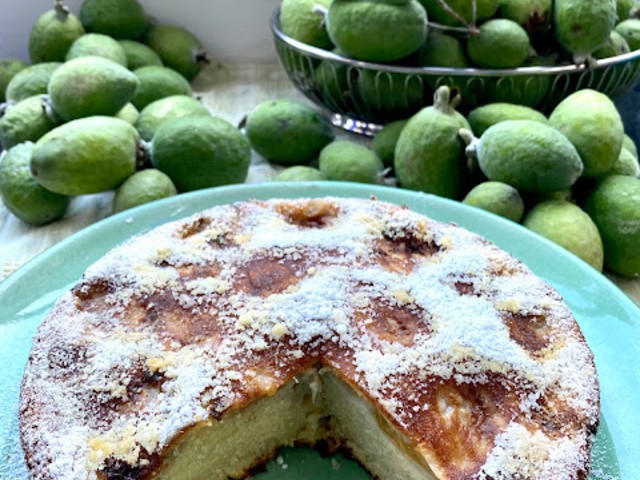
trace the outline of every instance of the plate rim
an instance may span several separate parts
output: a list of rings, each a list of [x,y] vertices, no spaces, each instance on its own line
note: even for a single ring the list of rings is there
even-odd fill
[[[78,231],[37,255],[26,263],[0,283],[0,300],[13,289],[20,287],[20,282],[37,273],[39,268],[54,260],[57,254],[91,239],[92,235],[99,234],[113,225],[122,224],[130,225],[133,232],[123,239],[109,240],[110,250],[132,236],[142,234],[162,224],[182,219],[207,208],[249,199],[286,198],[309,198],[327,196],[361,198],[375,197],[379,200],[397,204],[413,203],[411,208],[431,217],[429,212],[442,207],[444,211],[465,217],[463,223],[471,219],[497,227],[497,235],[515,236],[541,246],[545,250],[543,257],[556,258],[594,281],[599,290],[611,295],[623,310],[634,313],[637,320],[632,326],[640,329],[640,307],[616,285],[579,258],[552,242],[518,224],[481,209],[430,194],[384,186],[325,181],[321,182],[268,182],[233,185],[195,191],[171,197],[112,215]],[[640,463],[632,458],[633,446],[621,451],[609,423],[609,429],[620,467],[621,478],[626,478],[625,473],[640,475]],[[135,219],[145,217],[150,211],[161,217],[161,221],[149,225],[136,225]],[[493,239],[488,240],[520,260],[530,269],[535,270],[527,262]],[[84,269],[105,254],[97,251],[95,258],[77,260],[85,263]],[[535,271],[533,272],[546,282],[553,283],[550,279]],[[471,227],[464,225],[466,229],[485,237],[484,233],[477,232]],[[0,325],[10,321],[0,314]],[[634,345],[629,344],[627,349],[633,355]],[[57,288],[66,287],[58,283]],[[201,205],[209,200],[211,204]],[[0,313],[5,308],[0,305]]]
[[[16,278],[33,269],[35,265],[44,261],[57,252],[93,233],[104,228],[112,222],[121,221],[132,216],[184,201],[188,202],[201,197],[206,197],[218,192],[222,193],[249,190],[259,190],[267,188],[303,189],[304,187],[319,188],[336,188],[335,196],[347,198],[349,195],[340,195],[351,190],[372,189],[372,196],[378,193],[402,196],[422,198],[430,202],[441,203],[455,209],[467,210],[480,218],[484,217],[491,222],[496,222],[504,228],[513,228],[521,234],[541,243],[555,255],[559,255],[573,261],[582,268],[586,268],[589,274],[596,274],[598,282],[613,290],[620,300],[640,312],[640,305],[636,304],[624,291],[603,274],[593,269],[585,262],[577,256],[544,237],[535,233],[523,226],[491,212],[453,200],[428,193],[381,185],[367,185],[359,183],[349,182],[315,181],[285,182],[270,181],[263,182],[222,186],[188,192],[158,200],[110,215],[87,226],[65,238],[34,256],[3,280],[0,284],[0,295],[13,284]],[[167,219],[167,223],[192,215],[191,212],[183,216]],[[380,201],[396,202],[384,199]],[[312,189],[307,193],[315,193]]]

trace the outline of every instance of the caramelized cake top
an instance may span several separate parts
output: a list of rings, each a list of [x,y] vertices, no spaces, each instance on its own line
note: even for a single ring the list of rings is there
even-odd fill
[[[591,443],[598,423],[599,391],[593,359],[576,322],[558,294],[518,261],[480,237],[454,225],[444,225],[401,207],[373,200],[326,198],[318,199],[251,201],[217,207],[140,235],[116,248],[88,269],[82,280],[58,301],[38,330],[24,377],[21,396],[21,436],[33,477],[47,480],[147,478],[157,469],[162,452],[192,426],[215,420],[257,398],[272,393],[303,371],[322,365],[329,368],[372,401],[442,479],[586,479]]]

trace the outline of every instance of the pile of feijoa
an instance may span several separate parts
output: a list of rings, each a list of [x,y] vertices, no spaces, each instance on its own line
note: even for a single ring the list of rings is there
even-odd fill
[[[37,19],[30,33],[29,52],[32,66],[16,59],[0,62],[0,122],[0,144],[5,151],[0,162],[0,194],[6,207],[19,218],[30,224],[42,225],[64,217],[71,196],[115,190],[114,210],[118,211],[183,191],[245,181],[250,159],[250,146],[243,134],[226,121],[212,116],[206,107],[193,97],[190,82],[200,71],[207,58],[198,39],[183,27],[151,23],[137,0],[84,0],[77,17],[59,0]]]
[[[580,90],[562,101],[549,117],[528,107],[505,103],[495,103],[476,108],[466,117],[455,110],[460,100],[459,93],[444,86],[436,91],[433,105],[423,109],[409,119],[388,124],[374,138],[370,148],[360,143],[334,139],[328,120],[306,105],[287,100],[268,101],[258,106],[247,118],[247,135],[253,148],[267,160],[285,167],[275,179],[282,181],[335,180],[368,183],[386,183],[392,173],[400,187],[442,196],[484,209],[525,226],[573,252],[600,272],[605,264],[614,272],[631,277],[640,275],[640,166],[635,145],[626,134],[619,114],[609,97],[593,90]]]

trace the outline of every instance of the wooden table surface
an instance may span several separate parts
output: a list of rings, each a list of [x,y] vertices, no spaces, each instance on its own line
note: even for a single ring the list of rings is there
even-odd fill
[[[275,64],[218,65],[209,66],[194,82],[194,92],[210,110],[213,114],[236,124],[257,105],[264,100],[278,98],[288,98],[306,101],[293,87],[279,65]],[[107,193],[77,197],[73,199],[68,213],[64,219],[43,227],[29,227],[12,216],[0,201],[0,281],[5,278],[30,259],[51,246],[85,227],[110,215],[113,193]],[[247,182],[251,183],[270,180],[278,172],[258,156],[254,154]],[[640,304],[640,280],[630,280],[608,275],[610,279],[632,298],[636,303]],[[348,137],[347,133],[335,132],[341,136]],[[362,143],[368,140],[356,138]]]

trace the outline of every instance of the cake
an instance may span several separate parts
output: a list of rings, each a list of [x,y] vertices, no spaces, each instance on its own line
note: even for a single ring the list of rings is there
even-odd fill
[[[213,208],[130,239],[91,266],[77,285],[59,299],[37,330],[23,379],[20,404],[20,434],[31,477],[38,480],[218,480],[242,478],[285,445],[304,444],[345,448],[379,480],[413,480],[586,479],[599,418],[599,389],[593,357],[576,322],[558,293],[513,257],[478,236],[456,226],[438,223],[409,209],[376,200],[323,198],[319,199],[248,201]]]

